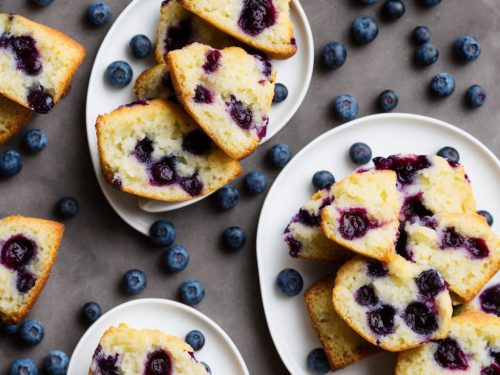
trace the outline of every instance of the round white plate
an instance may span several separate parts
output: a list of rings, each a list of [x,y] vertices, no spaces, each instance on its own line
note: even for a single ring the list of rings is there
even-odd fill
[[[309,374],[306,364],[306,356],[313,349],[321,345],[310,323],[303,298],[304,291],[321,277],[328,274],[331,268],[328,264],[294,259],[289,256],[287,247],[282,240],[283,232],[290,219],[314,192],[311,181],[313,173],[319,170],[330,170],[338,180],[352,172],[356,166],[349,160],[348,149],[354,142],[364,142],[372,148],[373,156],[384,156],[400,153],[434,154],[443,146],[452,146],[458,150],[472,184],[479,208],[488,210],[496,218],[493,230],[500,233],[500,196],[497,191],[500,178],[500,163],[493,153],[472,136],[457,128],[438,120],[421,116],[406,114],[385,114],[365,117],[334,129],[322,135],[313,141],[294,157],[280,174],[269,191],[261,212],[257,235],[257,253],[261,292],[267,321],[273,340],[282,360],[292,374]],[[394,372],[395,354],[384,353],[377,355],[336,372],[335,374],[363,375],[370,374],[388,374]],[[276,276],[282,269],[291,267],[298,270],[304,278],[304,290],[297,297],[285,297],[276,286]]]
[[[130,225],[142,233],[147,233],[149,226],[159,217],[151,214],[151,212],[163,212],[173,210],[193,204],[201,199],[177,203],[170,203],[141,200],[140,206],[136,197],[118,191],[108,186],[101,174],[98,156],[95,122],[99,114],[108,113],[119,106],[134,100],[133,87],[135,80],[142,71],[154,65],[153,59],[140,60],[133,58],[129,50],[129,41],[135,34],[146,34],[152,41],[156,41],[156,29],[159,18],[160,0],[133,0],[116,20],[105,38],[96,57],[89,83],[86,108],[86,129],[93,166],[103,193],[116,212]],[[291,18],[295,25],[295,31],[298,48],[296,55],[289,59],[281,61],[273,60],[273,65],[278,73],[277,81],[286,85],[289,91],[288,99],[272,107],[267,133],[262,142],[267,141],[289,122],[290,118],[296,113],[306,94],[311,80],[314,62],[314,51],[312,33],[306,16],[298,0],[291,0]],[[107,84],[104,78],[104,73],[108,65],[117,60],[125,60],[132,66],[134,73],[133,80],[125,89],[114,89]]]
[[[140,329],[158,329],[168,334],[183,338],[190,331],[194,329],[200,330],[204,334],[206,341],[205,346],[199,351],[195,353],[197,360],[207,363],[210,367],[213,374],[223,375],[250,374],[240,353],[230,338],[216,323],[200,312],[192,308],[177,302],[163,299],[139,299],[119,305],[105,314],[96,322],[92,325],[79,341],[72,355],[67,374],[72,375],[87,375],[93,354],[98,345],[100,338],[109,327],[124,323],[133,328]]]

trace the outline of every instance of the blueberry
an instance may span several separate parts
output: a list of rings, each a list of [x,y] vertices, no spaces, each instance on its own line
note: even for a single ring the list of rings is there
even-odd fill
[[[174,242],[176,238],[176,229],[173,223],[167,220],[159,220],[154,222],[149,231],[149,235],[154,245],[161,246],[171,246]]]
[[[431,89],[433,93],[439,97],[445,97],[449,96],[454,92],[455,88],[455,80],[453,76],[447,73],[438,73],[432,80],[431,85]]]
[[[487,94],[485,90],[482,86],[476,84],[474,85],[473,85],[467,90],[466,95],[466,99],[469,106],[473,108],[478,108],[482,107],[485,103],[487,98]]]
[[[458,57],[465,61],[470,61],[468,62],[474,61],[479,58],[481,51],[480,43],[478,39],[473,36],[469,35],[465,35],[458,38],[455,42],[454,48],[456,53]]]
[[[358,116],[359,112],[359,106],[357,100],[353,96],[346,94],[341,94],[334,99],[333,106],[333,110],[335,115],[337,119],[343,122],[350,121],[354,119]]]
[[[143,291],[147,285],[147,278],[144,272],[134,269],[126,272],[123,276],[122,282],[126,291],[131,294],[137,294]]]
[[[335,42],[330,42],[323,47],[322,54],[322,58],[324,66],[329,69],[333,70],[338,68],[342,66],[345,62],[347,55],[347,51],[343,43]]]
[[[141,34],[134,36],[129,43],[133,56],[141,59],[147,57],[151,53],[152,49],[152,44],[149,38],[144,35]]]
[[[277,168],[282,168],[289,162],[292,157],[292,152],[289,146],[285,144],[275,144],[269,151],[268,156],[271,163]]]
[[[69,359],[67,355],[62,351],[58,350],[54,350],[47,355],[44,360],[44,368],[48,375],[66,375],[69,363]]]
[[[60,216],[64,218],[71,218],[78,214],[79,210],[79,205],[78,201],[74,198],[70,197],[63,197],[57,202],[56,207],[56,213]]]
[[[200,303],[203,299],[205,295],[205,287],[197,280],[192,279],[183,283],[180,287],[180,296],[182,301],[186,304],[191,305],[195,305]]]
[[[23,166],[23,161],[21,155],[17,151],[13,150],[9,150],[0,153],[0,177],[10,177],[15,175],[19,173]]]
[[[377,36],[379,31],[377,23],[374,18],[367,16],[363,16],[355,19],[351,27],[351,32],[353,37],[355,41],[361,44],[366,44],[372,42]]]
[[[209,365],[202,361],[200,362],[205,368],[205,370],[209,373],[207,374],[212,374],[211,367],[210,369]]]
[[[288,296],[296,296],[302,291],[303,287],[303,280],[301,275],[296,270],[288,268],[289,269],[284,269],[280,271],[277,277],[277,284],[279,288],[282,292]]]
[[[16,333],[17,333],[20,328],[20,325],[16,324],[10,324],[0,321],[0,334],[12,335]]]
[[[420,25],[415,28],[413,32],[413,37],[415,41],[419,44],[421,44],[429,42],[432,34],[430,30],[427,26],[424,26]]]
[[[232,184],[228,184],[221,188],[217,191],[216,196],[219,207],[223,209],[227,209],[235,207],[239,203],[240,199],[239,193],[236,187]]]
[[[105,74],[107,80],[110,85],[117,88],[121,88],[127,86],[131,82],[133,74],[132,68],[127,62],[123,61],[115,61],[107,67]]]
[[[54,0],[32,0],[32,2],[36,5],[41,7],[45,7],[50,5],[52,4]]]
[[[280,103],[284,101],[288,96],[288,90],[286,86],[280,83],[276,83],[274,90],[274,96],[272,102],[275,103]]]
[[[44,329],[43,325],[39,322],[35,320],[26,320],[21,326],[19,333],[20,338],[23,343],[34,346],[42,342],[44,335]]]
[[[82,308],[82,314],[85,319],[90,323],[93,323],[99,319],[102,314],[102,311],[100,305],[95,302],[87,302]]]
[[[25,358],[21,358],[23,359],[14,360],[16,361],[12,362],[9,368],[9,375],[38,375],[38,370],[35,364],[32,360]]]
[[[426,6],[436,6],[441,3],[441,0],[421,0],[421,4],[422,4]]]
[[[460,155],[456,149],[452,147],[447,146],[442,148],[437,152],[437,155],[446,159],[450,162],[455,163],[459,163],[460,159]]]
[[[189,256],[188,250],[184,247],[180,245],[174,245],[169,248],[164,252],[163,257],[163,261],[168,270],[172,272],[176,272],[184,270],[187,266],[189,262],[190,257]]]
[[[391,20],[395,20],[401,18],[404,14],[406,10],[404,3],[398,0],[389,0],[384,3],[384,4],[382,8],[382,14],[386,19]]]
[[[101,26],[107,23],[111,20],[112,14],[110,9],[108,5],[103,2],[95,2],[89,6],[87,10],[87,18],[93,25],[97,26]]]
[[[194,351],[198,351],[202,349],[205,344],[205,338],[203,334],[203,333],[198,330],[192,330],[187,334],[185,338],[185,342],[192,347]]]
[[[362,165],[367,163],[371,160],[372,156],[372,152],[369,146],[364,143],[358,142],[359,143],[355,143],[350,147],[349,154],[351,159],[355,164]]]
[[[40,129],[31,129],[24,134],[23,141],[24,148],[31,153],[37,153],[43,150],[47,143],[47,133]]]
[[[396,92],[392,90],[385,90],[380,94],[378,102],[380,109],[384,112],[390,112],[394,110],[397,106],[399,102],[398,96]]]
[[[245,176],[245,185],[248,191],[252,194],[258,194],[262,193],[265,189],[267,185],[267,181],[266,178],[261,172],[257,171],[252,171]]]
[[[320,171],[318,171],[314,174],[312,179],[312,183],[316,190],[321,190],[327,188],[328,188],[333,184],[335,183],[335,179],[333,175],[328,171],[324,170]]]
[[[326,354],[323,348],[316,348],[309,353],[307,357],[307,365],[310,370],[317,374],[325,374],[330,371],[330,367],[327,358]]]
[[[439,58],[439,51],[435,45],[428,43],[424,43],[417,47],[416,51],[415,56],[416,61],[421,65],[426,66],[434,64]]]
[[[485,218],[489,226],[492,226],[494,219],[493,221],[493,217],[488,211],[484,210],[481,210],[477,212],[477,213]],[[0,330],[1,332],[1,328]]]
[[[233,226],[224,230],[223,235],[223,242],[229,249],[234,250],[239,250],[245,245],[246,241],[246,235],[244,230],[239,227]]]

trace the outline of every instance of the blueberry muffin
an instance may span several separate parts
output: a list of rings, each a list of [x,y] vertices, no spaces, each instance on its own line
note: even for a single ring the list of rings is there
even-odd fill
[[[496,316],[500,319],[500,283],[496,283],[486,288],[477,296],[470,302],[465,304],[460,307],[460,312],[475,311],[479,311]]]
[[[60,32],[29,20],[19,15],[0,13],[0,72],[0,93],[12,100],[39,113],[48,113],[68,91],[73,76],[84,58],[85,50],[82,46],[64,34]]]
[[[160,98],[176,101],[172,82],[167,65],[163,63],[146,70],[137,78],[134,87],[134,93],[138,99],[145,99]]]
[[[55,260],[65,227],[58,222],[18,216],[11,216],[0,220],[0,321],[11,323],[19,323],[27,316],[42,290],[48,278]]]
[[[139,196],[165,201],[186,201],[205,195],[223,186],[238,176],[243,171],[239,163],[225,155],[187,115],[179,106],[161,99],[143,100],[119,108],[108,114],[99,116],[96,124],[100,161],[103,174],[107,182],[119,190]]]
[[[29,120],[32,114],[32,111],[0,95],[0,145],[4,143],[12,136],[17,133],[22,126]]]

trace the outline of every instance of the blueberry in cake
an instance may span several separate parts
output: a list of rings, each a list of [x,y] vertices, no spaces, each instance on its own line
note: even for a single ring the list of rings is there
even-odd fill
[[[146,70],[137,78],[134,87],[134,93],[138,99],[150,98],[156,98],[167,99],[175,102],[176,100],[172,81],[166,63],[163,63]]]
[[[9,99],[5,97],[0,95],[0,144],[4,143],[11,137],[18,132],[21,127],[29,120],[32,114],[32,111]]]
[[[460,307],[460,312],[473,311],[479,311],[496,316],[500,318],[500,282],[492,285],[488,286],[477,296],[470,302],[465,304]]]

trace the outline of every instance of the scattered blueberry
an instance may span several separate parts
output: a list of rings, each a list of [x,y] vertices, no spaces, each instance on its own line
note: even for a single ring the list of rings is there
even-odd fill
[[[390,112],[394,110],[397,106],[399,102],[398,96],[396,92],[392,90],[385,90],[380,94],[378,102],[380,109],[384,112]]]
[[[382,14],[386,19],[391,20],[395,20],[401,18],[404,14],[406,10],[404,3],[398,0],[389,0],[384,3],[384,4],[382,8]]]
[[[134,270],[130,270],[125,273],[122,280],[126,291],[131,294],[137,294],[143,291],[147,285],[147,278],[144,272],[139,270],[135,269]]]
[[[200,363],[205,367],[206,371],[210,374],[212,374],[211,367],[210,369],[209,365],[202,361]]]
[[[232,184],[228,184],[221,188],[217,191],[216,196],[219,207],[223,209],[227,209],[235,207],[239,203],[240,199],[239,193],[236,187]]]
[[[123,61],[115,61],[108,66],[106,70],[105,75],[107,80],[110,85],[117,88],[121,88],[127,86],[131,82],[133,74],[132,68],[127,62]]]
[[[289,146],[285,144],[275,144],[269,151],[268,156],[271,163],[277,168],[282,168],[289,162],[292,157],[292,152]]]
[[[181,300],[185,303],[189,305],[196,305],[202,301],[205,295],[205,289],[203,285],[198,281],[193,279],[185,282],[181,285],[180,290],[180,294]]]
[[[330,42],[323,47],[322,54],[322,58],[324,66],[329,69],[333,70],[338,68],[342,66],[345,62],[347,55],[347,51],[343,43],[335,42]]]
[[[272,102],[276,104],[279,103],[283,102],[288,96],[288,90],[286,86],[280,83],[276,83],[274,90],[274,96]]]
[[[265,189],[267,185],[267,181],[266,178],[261,172],[257,171],[252,171],[245,176],[245,185],[248,191],[252,194],[258,194],[262,193]]]
[[[20,325],[16,324],[10,324],[0,321],[0,334],[12,335],[16,333],[17,333],[20,328]]]
[[[421,3],[426,6],[436,6],[441,3],[441,0],[421,0]]]
[[[333,108],[335,115],[337,119],[343,122],[350,121],[354,119],[358,116],[359,112],[359,106],[357,100],[353,96],[346,94],[341,94],[335,98],[333,104]]]
[[[328,188],[333,184],[335,183],[335,179],[333,175],[328,171],[324,170],[320,171],[318,171],[314,174],[312,179],[312,183],[316,190],[321,190],[327,188]]]
[[[351,32],[354,40],[361,44],[366,44],[372,42],[377,36],[379,31],[377,23],[374,18],[367,16],[363,16],[355,19],[351,27]]]
[[[37,153],[43,150],[47,143],[47,133],[40,129],[31,129],[24,134],[23,140],[23,144],[26,150],[31,153]]]
[[[95,2],[89,6],[87,10],[87,18],[93,25],[97,26],[101,26],[107,23],[111,20],[112,13],[108,5],[103,2]]]
[[[432,80],[431,85],[431,89],[433,93],[439,97],[445,97],[450,96],[454,92],[455,88],[455,81],[454,77],[450,74],[446,73],[438,73]]]
[[[66,375],[69,363],[69,359],[67,355],[62,351],[58,350],[54,350],[47,355],[44,360],[44,368],[48,375]]]
[[[460,160],[460,156],[458,152],[455,148],[447,146],[442,148],[437,152],[437,155],[446,159],[450,162],[454,163],[458,163]]]
[[[172,272],[176,272],[184,270],[187,266],[189,262],[190,257],[189,256],[188,250],[184,247],[180,245],[174,245],[167,249],[164,253],[163,257],[163,261],[168,270]]]
[[[78,201],[74,198],[70,197],[63,197],[57,202],[56,207],[56,213],[60,216],[64,218],[71,218],[78,214],[79,210],[79,205]]]
[[[100,305],[95,302],[87,302],[82,308],[82,314],[85,319],[90,323],[93,323],[99,319],[102,314],[102,311]]]
[[[14,360],[16,361],[12,362],[9,368],[9,375],[38,375],[38,370],[35,364],[32,360],[25,358],[21,358],[23,359]]]
[[[149,38],[144,35],[141,34],[134,36],[129,43],[133,56],[140,59],[147,57],[151,53],[152,49],[152,44]]]
[[[494,219],[493,221],[493,217],[488,211],[484,210],[481,210],[477,212],[477,213],[485,218],[489,226],[492,226]],[[1,332],[1,328],[0,330]]]
[[[478,39],[473,36],[469,35],[465,35],[458,38],[455,42],[455,51],[458,57],[464,60],[469,62],[474,61],[480,56],[481,50],[480,43]]]
[[[296,296],[302,291],[303,287],[303,280],[301,275],[296,270],[288,268],[289,269],[284,269],[280,271],[277,277],[277,284],[279,288],[282,292],[288,296]]]
[[[17,151],[13,150],[8,150],[0,153],[0,177],[10,177],[15,175],[19,173],[23,166],[23,161],[21,155]]]
[[[428,43],[424,43],[417,47],[415,55],[416,61],[421,65],[426,66],[434,64],[439,58],[439,51],[435,45]]]
[[[202,349],[205,344],[205,338],[203,334],[203,333],[198,330],[192,330],[187,334],[185,338],[185,342],[190,345],[193,349],[194,351],[198,351]]]
[[[36,5],[41,7],[45,7],[50,5],[52,4],[54,0],[32,0],[32,2]]]
[[[357,142],[359,143],[355,143],[350,147],[349,154],[351,159],[355,164],[362,165],[367,163],[371,160],[372,156],[372,152],[369,146],[364,143],[363,143]]]
[[[20,338],[23,343],[34,346],[42,342],[44,335],[44,329],[43,325],[39,322],[35,320],[26,320],[21,326],[19,333]]]
[[[239,250],[245,245],[246,241],[246,235],[243,229],[239,227],[233,226],[224,230],[223,235],[223,242],[229,249],[234,250]]]
[[[487,98],[487,94],[485,90],[482,86],[476,84],[474,85],[473,85],[467,90],[466,95],[467,104],[473,108],[478,108],[482,107],[485,103]]]
[[[316,348],[309,353],[307,357],[307,365],[310,370],[317,374],[325,374],[330,371],[330,367],[327,358],[326,354],[323,348]]]
[[[176,238],[176,230],[174,224],[167,220],[158,220],[150,227],[149,234],[151,240],[155,245],[160,246],[171,246],[174,242]]]
[[[421,44],[429,42],[432,34],[430,30],[427,26],[424,26],[420,25],[415,28],[413,32],[413,37],[415,41],[419,44]]]

